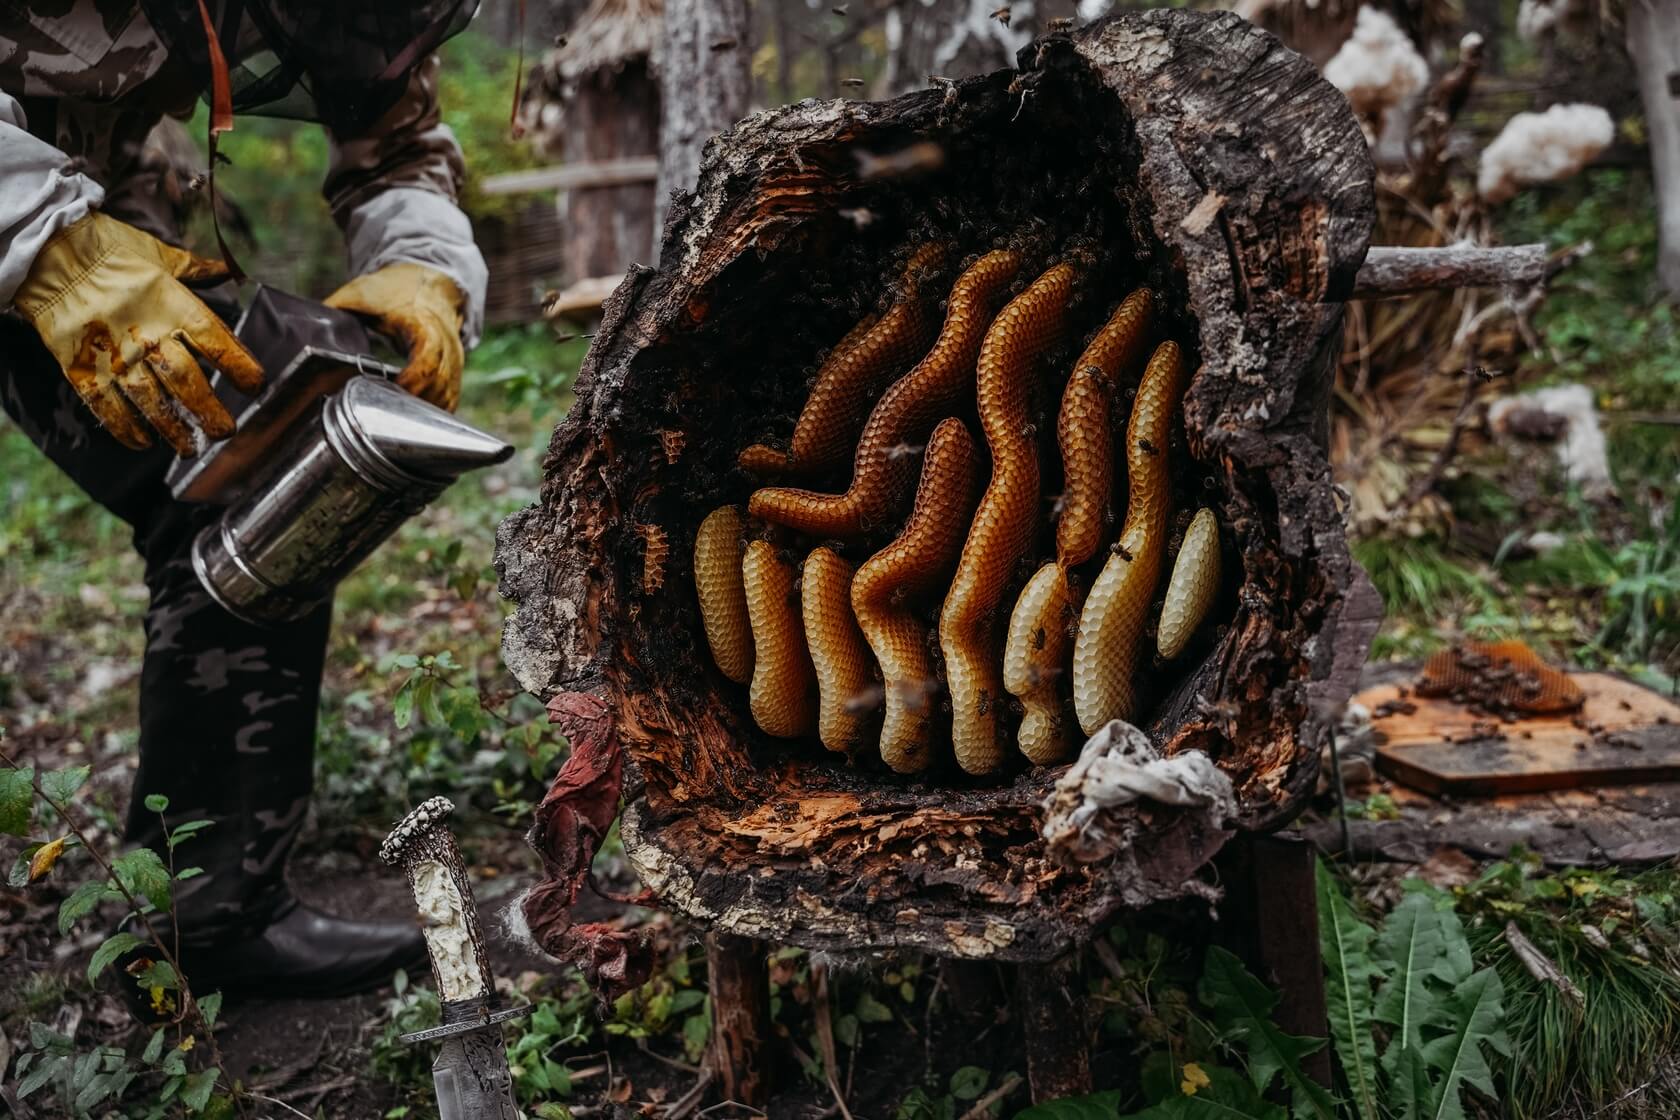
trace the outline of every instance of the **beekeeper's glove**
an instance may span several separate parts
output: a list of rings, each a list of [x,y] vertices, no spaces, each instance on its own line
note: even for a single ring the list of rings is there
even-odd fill
[[[262,370],[252,355],[183,282],[224,280],[228,268],[166,244],[119,220],[94,212],[64,229],[41,250],[14,296],[14,306],[34,327],[78,393],[115,439],[136,450],[152,443],[142,417],[184,457],[196,454],[194,433],[186,418],[190,416],[211,440],[233,434],[235,422],[213,392],[192,350],[226,373],[241,390],[252,394],[262,386]]]
[[[464,352],[461,336],[464,296],[452,279],[433,268],[410,262],[396,262],[349,281],[326,300],[327,305],[370,317],[376,330],[407,347],[408,361],[398,379],[399,387],[451,412],[458,404]]]

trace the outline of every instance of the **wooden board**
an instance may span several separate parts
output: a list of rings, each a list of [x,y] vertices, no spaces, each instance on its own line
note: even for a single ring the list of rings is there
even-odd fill
[[[1532,717],[1511,723],[1499,723],[1444,698],[1407,697],[1416,708],[1373,717],[1377,770],[1426,793],[1482,796],[1598,786],[1680,780],[1680,705],[1616,675],[1583,672],[1570,674],[1587,695],[1580,727],[1572,715]],[[1363,691],[1354,698],[1374,713],[1400,698],[1401,685],[1385,684]],[[1491,724],[1496,733],[1483,735]]]

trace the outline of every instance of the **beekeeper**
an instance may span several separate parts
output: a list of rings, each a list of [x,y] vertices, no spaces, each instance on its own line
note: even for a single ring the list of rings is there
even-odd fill
[[[195,428],[211,440],[227,437],[233,425],[198,366],[202,357],[243,387],[255,388],[263,374],[211,305],[229,312],[227,265],[186,253],[160,178],[141,167],[142,141],[165,114],[185,118],[202,95],[217,129],[244,113],[313,119],[327,129],[331,155],[323,192],[347,242],[350,279],[329,301],[360,314],[408,351],[402,386],[446,408],[457,402],[464,350],[478,337],[487,272],[456,199],[463,173],[462,151],[438,114],[436,47],[470,20],[476,0],[68,0],[0,9],[0,309],[0,401],[17,426],[92,498],[132,527],[150,595],[140,693],[139,767],[130,802],[126,839],[163,850],[164,828],[143,803],[149,794],[167,795],[171,821],[214,821],[192,841],[191,861],[206,872],[177,886],[183,962],[194,989],[240,995],[334,995],[377,986],[425,952],[414,922],[371,922],[330,916],[299,902],[285,884],[283,866],[306,814],[330,606],[282,628],[261,630],[218,608],[195,580],[188,553],[195,534],[218,511],[172,501],[163,477],[175,455],[193,453]]]

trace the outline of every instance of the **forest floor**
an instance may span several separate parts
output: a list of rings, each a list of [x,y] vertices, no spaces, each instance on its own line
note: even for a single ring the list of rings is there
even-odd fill
[[[458,831],[489,922],[497,974],[538,1012],[510,1034],[522,1102],[568,1106],[578,1118],[679,1099],[694,1083],[709,1023],[701,952],[692,931],[662,916],[597,902],[598,915],[652,925],[666,953],[652,985],[601,1010],[577,977],[522,949],[495,920],[534,876],[536,862],[521,840],[531,809],[562,754],[534,700],[521,696],[497,656],[503,616],[489,561],[497,521],[535,499],[547,434],[566,406],[583,342],[554,346],[543,327],[498,330],[473,356],[462,413],[519,445],[513,461],[465,480],[408,525],[340,590],[316,757],[317,797],[290,874],[300,895],[329,909],[398,916],[408,909],[402,884],[373,858],[385,830],[417,802],[443,792],[458,803]],[[1357,547],[1391,607],[1378,655],[1415,656],[1462,634],[1524,637],[1560,660],[1611,666],[1667,691],[1680,673],[1680,519],[1670,515],[1680,478],[1680,427],[1616,422],[1610,444],[1619,497],[1596,505],[1529,472],[1548,469],[1488,442],[1474,447],[1444,485],[1459,528],[1415,536],[1374,536]],[[8,423],[0,421],[0,486],[8,495],[0,547],[0,720],[8,753],[41,769],[89,765],[94,773],[77,804],[92,840],[114,848],[135,763],[135,709],[145,591],[123,527],[75,492]],[[837,1087],[859,1120],[952,1120],[1021,1069],[1018,1027],[1007,1020],[997,976],[949,975],[931,960],[834,960],[783,949],[773,959],[775,1017],[792,1059],[778,1116],[838,1116],[813,1023],[820,1014],[835,1023]],[[1680,334],[1674,309],[1654,304],[1642,287],[1654,241],[1647,221],[1621,218],[1633,188],[1613,180],[1586,200],[1561,196],[1516,218],[1561,243],[1593,235],[1599,251],[1562,280],[1539,323],[1547,347],[1527,381],[1586,380],[1609,413],[1632,415],[1669,410],[1680,395]],[[432,1116],[427,1055],[395,1041],[437,1015],[423,977],[409,977],[401,990],[336,1001],[230,1006],[216,1034],[230,1074],[274,1101],[264,1116]],[[137,1049],[142,1040],[108,989],[88,985],[82,970],[106,930],[95,920],[60,936],[55,910],[88,866],[72,853],[44,885],[0,887],[0,1069],[41,1023],[86,1043]],[[1105,1020],[1098,1078],[1110,1084],[1169,1014],[1152,1006],[1140,1027],[1123,975],[1154,975],[1167,947],[1118,938],[1121,971],[1090,981]],[[1500,542],[1539,531],[1559,533],[1565,544],[1543,556],[1519,557]],[[599,877],[622,884],[628,873],[611,843],[596,865]],[[146,1116],[145,1078],[129,1094]],[[1165,988],[1174,1008],[1186,1000],[1183,986]],[[36,1116],[60,1115],[35,1096]],[[414,702],[422,686],[437,702]]]

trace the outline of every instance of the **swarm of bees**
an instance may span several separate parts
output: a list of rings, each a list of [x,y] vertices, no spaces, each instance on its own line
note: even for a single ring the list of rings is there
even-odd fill
[[[725,678],[747,686],[751,717],[765,734],[792,739],[814,737],[834,752],[874,751],[895,772],[927,770],[948,750],[965,772],[985,775],[1006,766],[1013,746],[1035,764],[1055,764],[1109,720],[1140,715],[1137,679],[1153,625],[1155,657],[1182,657],[1220,595],[1219,523],[1211,508],[1195,512],[1159,597],[1173,520],[1171,436],[1188,378],[1181,346],[1157,336],[1157,299],[1142,287],[1113,307],[1070,368],[1056,369],[1045,359],[1076,342],[1075,296],[1098,280],[1076,254],[1055,262],[1010,298],[1028,266],[1022,251],[1005,248],[982,254],[960,271],[939,318],[939,281],[955,259],[951,247],[930,242],[914,250],[889,302],[842,337],[821,366],[789,438],[745,447],[738,464],[762,483],[745,505],[720,507],[702,521],[693,539],[694,574],[702,622],[714,662]],[[1046,498],[1029,403],[1039,383],[1061,374],[1056,422],[1063,492]],[[1054,551],[1021,587],[1046,511],[1055,507]],[[842,492],[826,492],[791,484],[846,470],[851,480]],[[1126,501],[1115,500],[1117,465],[1124,463]],[[1122,438],[1115,416],[1131,396]]]

